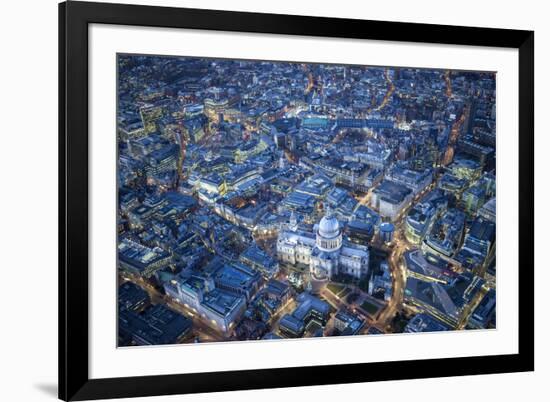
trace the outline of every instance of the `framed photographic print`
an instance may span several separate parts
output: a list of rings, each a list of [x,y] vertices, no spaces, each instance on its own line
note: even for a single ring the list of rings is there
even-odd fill
[[[526,371],[534,370],[533,154],[534,80],[534,32],[527,31],[68,1],[59,5],[60,246],[59,259],[59,398],[80,400]]]

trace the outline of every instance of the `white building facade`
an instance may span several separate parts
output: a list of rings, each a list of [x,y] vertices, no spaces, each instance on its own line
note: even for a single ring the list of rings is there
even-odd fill
[[[332,279],[335,275],[344,274],[360,279],[368,273],[369,253],[368,247],[344,243],[342,237],[340,225],[337,219],[329,211],[320,221],[315,234],[298,231],[294,215],[291,218],[291,222],[288,228],[280,231],[277,243],[277,252],[279,261],[293,265],[300,264],[309,266],[311,274],[317,279]]]

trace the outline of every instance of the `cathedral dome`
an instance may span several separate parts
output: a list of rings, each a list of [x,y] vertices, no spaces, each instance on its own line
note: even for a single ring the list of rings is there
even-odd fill
[[[319,226],[319,235],[326,238],[334,238],[340,234],[340,226],[338,220],[333,216],[327,213],[321,220]]]

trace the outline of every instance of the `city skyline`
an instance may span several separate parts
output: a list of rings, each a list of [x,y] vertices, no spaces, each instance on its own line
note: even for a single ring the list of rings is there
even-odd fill
[[[496,328],[496,73],[418,68],[117,54],[118,234],[118,346],[124,346],[422,332]]]

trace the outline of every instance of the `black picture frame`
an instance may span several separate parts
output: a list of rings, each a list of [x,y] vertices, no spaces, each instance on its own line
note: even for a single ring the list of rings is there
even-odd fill
[[[65,400],[82,400],[160,395],[375,381],[529,371],[534,370],[534,83],[534,32],[517,30],[374,21],[192,9],[70,1],[59,5],[59,398]],[[88,178],[89,174],[88,159],[88,25],[93,23],[157,27],[186,28],[206,30],[312,36],[513,48],[519,50],[519,261],[519,345],[517,354],[420,360],[220,372],[95,379],[89,379],[88,322]]]

